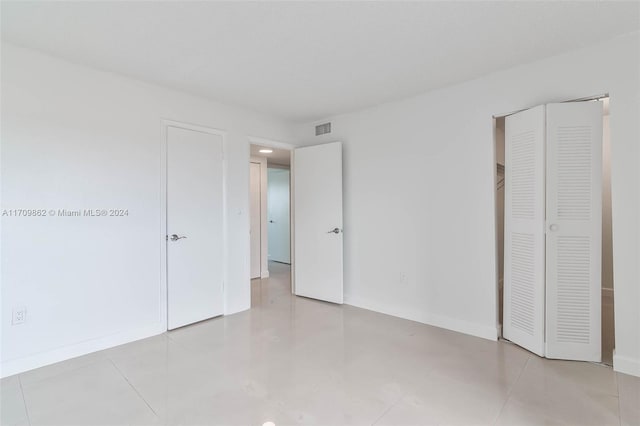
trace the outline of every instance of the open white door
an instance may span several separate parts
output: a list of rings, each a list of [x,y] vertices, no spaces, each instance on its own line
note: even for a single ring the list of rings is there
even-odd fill
[[[591,361],[599,362],[601,358],[601,270],[602,176],[602,103],[590,101],[547,105],[547,198],[546,202],[547,226],[546,281],[547,285],[546,310],[547,337],[546,356],[550,358]]]
[[[545,329],[544,325],[545,315],[545,233],[545,106],[540,106],[505,117],[505,191],[504,274],[504,310],[503,333],[505,338],[539,355],[544,356]]]
[[[343,303],[343,257],[342,212],[342,143],[337,142],[321,145],[294,149],[293,177],[294,203],[294,279],[296,295],[337,303]]]
[[[168,328],[172,329],[216,316],[223,313],[223,178],[223,141],[221,136],[177,127],[167,127],[167,244]]]

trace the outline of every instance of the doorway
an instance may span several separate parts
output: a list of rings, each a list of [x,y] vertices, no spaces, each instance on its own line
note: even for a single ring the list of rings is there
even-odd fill
[[[578,101],[602,101],[602,207],[601,296],[600,306],[601,324],[601,363],[612,365],[615,342],[614,321],[613,291],[611,211],[610,150],[611,144],[609,132],[609,96],[600,96],[589,99],[582,99]],[[497,318],[500,337],[503,338],[505,303],[505,193],[507,185],[505,173],[505,118],[511,114],[494,116],[495,154],[495,177],[496,243],[497,297],[498,301]]]
[[[290,238],[290,167],[278,164],[272,164],[267,170],[267,201],[268,241],[267,245],[269,262],[275,262],[290,265],[291,261]]]
[[[270,278],[271,266],[285,267],[290,277],[290,292],[296,295],[338,304],[343,303],[343,258],[342,193],[342,142],[335,142],[301,147],[257,138],[249,138],[251,149],[250,163],[267,162],[260,175],[264,181],[259,185],[255,182],[250,188],[264,188],[260,198],[261,208],[255,208],[250,213],[253,217],[252,223],[260,223],[261,229],[252,231],[253,236],[262,235],[262,241],[251,245],[256,248],[251,255],[260,257],[267,270],[262,270],[260,278],[251,281],[252,289]],[[272,181],[285,181],[284,185],[271,189],[279,193],[272,202],[272,216],[268,219],[269,171],[271,167]],[[273,252],[269,253],[269,220],[273,221],[272,226],[280,226],[282,233],[278,246],[270,245]],[[290,231],[288,248],[286,242],[287,220]],[[289,198],[289,216],[286,215],[286,204]],[[281,193],[288,190],[288,197]],[[257,196],[253,194],[252,199],[257,200]]]
[[[291,159],[291,150],[272,146],[262,142],[250,144],[250,234],[251,282],[252,306],[257,306],[263,297],[273,292],[272,286],[281,290],[283,286],[288,286],[291,292],[291,181],[290,177]]]

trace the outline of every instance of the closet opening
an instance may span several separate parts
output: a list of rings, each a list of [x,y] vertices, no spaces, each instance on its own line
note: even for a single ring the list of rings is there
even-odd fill
[[[591,310],[600,311],[601,363],[612,366],[613,360],[613,351],[615,346],[613,261],[612,244],[611,189],[611,165],[610,158],[611,144],[609,126],[609,95],[600,96],[570,101],[568,102],[602,102],[602,123],[601,202],[601,257],[600,278],[601,296],[599,306],[590,306]],[[495,185],[496,257],[496,275],[497,319],[499,338],[504,340],[505,302],[523,306],[522,293],[510,293],[510,301],[505,299],[505,192],[507,188],[507,177],[508,159],[505,153],[506,118],[518,112],[494,116],[494,147],[495,159],[494,163]],[[576,176],[570,176],[566,181],[568,185],[568,198],[570,202],[580,195],[580,189],[575,182]],[[520,246],[514,249],[516,257],[521,256],[524,249]],[[546,148],[543,155],[543,167],[551,167],[545,162]],[[554,179],[547,179],[542,185],[550,185]],[[575,152],[575,158],[580,158],[585,153]],[[516,268],[527,268],[525,264],[520,263]],[[512,199],[520,199],[524,195],[520,194]],[[554,270],[555,275],[565,273]],[[556,191],[548,187],[546,191]],[[572,132],[579,132],[572,127]],[[516,155],[523,155],[523,150]],[[571,253],[572,259],[577,255]],[[545,221],[545,229],[549,226]],[[550,327],[545,322],[544,327]],[[572,316],[573,312],[566,314]]]

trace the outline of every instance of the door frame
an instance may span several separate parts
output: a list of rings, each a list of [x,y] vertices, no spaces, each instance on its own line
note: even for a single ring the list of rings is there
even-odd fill
[[[494,227],[494,246],[495,260],[494,264],[495,270],[495,320],[497,335],[497,339],[503,339],[503,324],[500,323],[499,312],[501,300],[500,299],[498,260],[498,249],[497,228],[498,224],[497,197],[496,187],[498,182],[498,177],[496,172],[497,156],[497,148],[496,150],[497,137],[496,120],[500,118],[504,118],[522,111],[533,108],[539,105],[545,105],[549,103],[564,103],[592,101],[610,97],[609,92],[595,95],[565,100],[551,100],[506,113],[501,113],[492,115],[492,149],[493,153],[492,158],[493,180],[492,195]],[[614,313],[615,311],[615,299],[614,301]]]
[[[260,168],[260,235],[260,269],[259,278],[269,278],[268,259],[268,248],[267,243],[268,239],[267,224],[267,201],[266,197],[267,187],[267,159],[263,157],[258,157],[250,156],[250,164],[259,164]],[[249,213],[251,225],[251,217],[252,213],[250,204]],[[250,182],[250,198],[251,196],[251,180]],[[254,279],[257,277],[251,277],[250,273],[250,279]],[[250,256],[252,255],[250,247]]]
[[[161,119],[160,182],[160,201],[161,223],[159,240],[160,246],[160,271],[159,304],[160,324],[164,330],[168,331],[168,280],[167,267],[168,263],[167,254],[167,187],[168,135],[168,127],[174,127],[218,136],[222,138],[222,187],[223,200],[222,204],[223,212],[223,260],[223,316],[226,312],[226,301],[227,291],[226,284],[228,275],[227,256],[228,237],[227,198],[227,151],[227,132],[222,130],[200,125],[167,119]]]
[[[248,136],[249,145],[258,145],[266,147],[287,150],[290,152],[290,183],[289,187],[290,195],[290,216],[289,220],[290,234],[290,255],[291,267],[290,271],[291,289],[291,294],[295,293],[295,284],[294,273],[295,267],[294,244],[295,223],[294,219],[295,215],[294,208],[294,197],[293,193],[294,185],[293,173],[294,165],[294,151],[297,146],[292,144],[255,136]],[[246,163],[247,167],[246,172],[248,177],[250,174],[250,170],[251,156],[249,152]],[[248,253],[249,259],[251,254],[250,249],[250,242],[248,248]],[[250,202],[250,191],[247,194],[247,201]],[[250,221],[250,215],[247,215],[247,220]],[[248,190],[250,190],[250,185],[247,185]],[[250,226],[250,222],[248,222],[248,226]],[[251,275],[249,270],[249,276]]]

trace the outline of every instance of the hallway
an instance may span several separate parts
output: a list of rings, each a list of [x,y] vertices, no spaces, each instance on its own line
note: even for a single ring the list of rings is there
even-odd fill
[[[270,277],[266,278],[257,278],[251,280],[251,308],[258,308],[263,305],[269,305],[277,298],[287,299],[292,298],[291,291],[291,266],[283,263],[270,261],[269,268]]]

